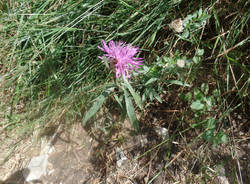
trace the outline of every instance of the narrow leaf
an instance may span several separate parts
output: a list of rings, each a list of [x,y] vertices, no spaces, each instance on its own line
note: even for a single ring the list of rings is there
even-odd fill
[[[158,80],[157,78],[152,78],[148,80],[145,84],[146,86]]]
[[[94,116],[102,106],[105,101],[106,100],[108,96],[111,91],[112,90],[107,90],[104,92],[98,97],[97,98],[93,105],[85,115],[85,116],[82,123],[83,123],[83,127],[84,126],[86,125],[88,120]]]
[[[121,101],[117,95],[114,95],[114,97],[118,104],[120,105],[121,109],[123,109],[123,106]]]
[[[159,94],[154,91],[153,93],[155,98],[161,103],[162,103],[161,96],[160,98]]]
[[[191,105],[191,109],[194,110],[202,110],[204,108],[204,104],[200,102],[202,101],[199,100],[194,101]]]
[[[171,84],[173,84],[182,86],[186,87],[190,87],[190,85],[181,81],[177,80],[169,80],[168,82]]]
[[[128,87],[128,89],[133,97],[136,103],[141,110],[142,108],[142,102],[141,98],[138,93],[135,92],[135,91],[128,81],[125,79],[124,82],[125,82],[124,85],[127,89]]]
[[[129,98],[129,94],[128,91],[125,89],[124,88],[125,96],[126,108],[129,119],[134,129],[138,132],[139,130],[139,123],[136,117],[136,115],[134,107],[132,101],[130,96]]]

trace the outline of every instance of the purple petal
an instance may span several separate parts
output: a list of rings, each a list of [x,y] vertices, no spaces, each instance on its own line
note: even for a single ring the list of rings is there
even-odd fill
[[[115,62],[115,77],[117,77],[117,78],[121,76],[124,78],[129,78],[130,76],[129,72],[134,71],[139,71],[136,69],[140,68],[140,65],[143,65],[143,58],[136,58],[135,55],[139,52],[139,48],[137,47],[133,47],[132,45],[124,43],[125,42],[117,42],[111,41],[107,43],[103,40],[102,41],[103,48],[99,46],[97,47],[104,52],[105,52],[104,57],[108,58],[109,62]],[[99,56],[97,57],[103,60],[103,57]]]

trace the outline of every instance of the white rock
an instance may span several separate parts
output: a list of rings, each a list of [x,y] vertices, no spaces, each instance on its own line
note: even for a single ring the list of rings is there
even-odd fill
[[[27,183],[28,182],[35,180],[39,180],[41,176],[46,174],[46,169],[48,162],[48,155],[46,154],[44,155],[42,155],[35,157],[32,158],[27,167],[27,168],[24,169],[23,174],[24,177]]]
[[[166,128],[162,127],[155,127],[154,129],[158,136],[159,136],[163,139],[165,139],[169,137],[168,132],[168,130]]]
[[[128,159],[124,154],[123,151],[119,148],[116,148],[117,160],[117,162],[116,163],[118,167],[120,167],[124,164],[122,163]]]
[[[228,180],[225,176],[217,176],[218,182],[218,184],[230,184]]]
[[[143,147],[148,143],[148,139],[147,139],[146,135],[142,135],[140,140],[141,144],[142,148]]]

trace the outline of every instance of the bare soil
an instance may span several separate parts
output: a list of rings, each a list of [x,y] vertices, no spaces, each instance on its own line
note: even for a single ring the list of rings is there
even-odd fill
[[[179,112],[167,110],[161,113],[161,108],[152,107],[151,112],[151,118],[148,113],[141,121],[143,121],[142,132],[136,136],[127,120],[123,124],[119,123],[110,132],[106,133],[97,128],[83,129],[80,123],[76,123],[69,128],[64,128],[57,134],[53,145],[55,150],[49,156],[49,163],[47,169],[47,174],[40,179],[37,183],[50,184],[87,184],[108,183],[112,184],[116,183],[123,184],[127,183],[140,184],[145,184],[151,182],[157,184],[188,183],[215,183],[219,184],[234,183],[242,180],[243,183],[248,183],[250,180],[249,162],[250,158],[249,153],[250,149],[249,134],[249,127],[239,131],[234,130],[234,141],[230,147],[227,143],[216,148],[200,139],[190,142],[196,136],[195,132],[189,131],[189,136],[180,134],[179,136],[164,142],[161,136],[156,133],[155,127],[165,127],[168,131],[168,138],[175,133],[178,128],[178,123],[175,119]],[[27,139],[23,139],[15,148],[7,161],[0,168],[0,177],[3,184],[24,184],[25,180],[22,175],[23,170],[31,158],[39,155],[41,148],[41,141],[35,141],[37,137],[34,133],[34,136]],[[117,150],[123,153],[127,159],[119,167],[117,163],[118,159]],[[1,146],[1,150],[7,150],[8,146],[19,140],[17,135],[16,139]],[[244,120],[243,118],[234,120],[235,126],[240,125]],[[4,158],[5,151],[0,152],[0,158]],[[3,141],[6,135],[1,135]]]

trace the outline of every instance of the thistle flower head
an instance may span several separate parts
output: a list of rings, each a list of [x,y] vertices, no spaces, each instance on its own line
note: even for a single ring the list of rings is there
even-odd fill
[[[139,49],[138,47],[134,47],[130,45],[123,42],[117,42],[111,41],[107,44],[103,39],[102,42],[102,46],[104,47],[97,47],[106,53],[102,57],[98,57],[103,60],[105,59],[103,58],[107,58],[111,66],[114,66],[115,76],[117,78],[121,76],[125,79],[125,78],[129,78],[131,75],[130,76],[131,71],[139,71],[136,69],[141,68],[138,66],[142,65],[142,59],[144,58],[137,58],[134,56],[138,53]]]

